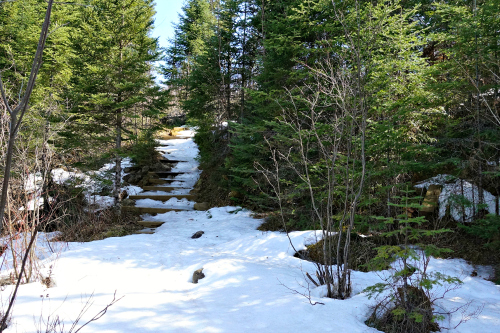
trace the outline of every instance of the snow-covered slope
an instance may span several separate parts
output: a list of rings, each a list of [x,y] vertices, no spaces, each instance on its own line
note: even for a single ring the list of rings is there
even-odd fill
[[[81,244],[72,243],[58,258],[54,256],[45,260],[45,273],[51,268],[56,286],[48,289],[38,282],[21,286],[8,332],[36,332],[41,318],[60,316],[68,329],[83,307],[88,297],[93,294],[93,304],[82,319],[82,323],[91,318],[111,301],[114,293],[122,299],[110,308],[102,318],[84,328],[81,332],[196,332],[219,333],[262,332],[377,332],[364,324],[373,301],[360,291],[380,281],[380,277],[375,273],[352,272],[354,296],[346,301],[319,298],[321,291],[311,289],[312,301],[324,303],[312,306],[305,297],[297,293],[308,294],[309,290],[304,276],[305,272],[314,273],[314,264],[293,257],[294,252],[285,234],[256,231],[257,226],[263,221],[251,217],[251,212],[234,207],[212,208],[206,212],[194,211],[170,212],[146,219],[166,222],[152,235],[134,235]],[[451,331],[456,332],[500,332],[500,288],[478,276],[470,277],[473,268],[461,260],[431,259],[430,269],[462,278],[464,283],[461,288],[448,294],[438,303],[448,310],[472,300],[472,308],[485,305],[480,315]],[[193,185],[198,173],[195,159],[197,151],[192,139],[168,141],[169,147],[161,148],[169,157],[188,161],[178,164],[175,170],[193,172],[182,176]],[[293,232],[290,237],[297,250],[305,248],[305,244],[315,242],[315,231]],[[206,277],[197,284],[191,283],[192,273],[202,267]],[[458,313],[442,322],[442,326],[454,327],[462,318]],[[4,304],[13,287],[7,287],[1,294]],[[200,230],[205,232],[200,239],[191,239],[191,235]]]

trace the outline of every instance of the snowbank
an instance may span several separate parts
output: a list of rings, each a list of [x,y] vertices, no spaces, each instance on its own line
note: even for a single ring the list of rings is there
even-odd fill
[[[431,185],[440,185],[443,187],[439,199],[439,217],[441,218],[445,216],[447,208],[450,207],[450,215],[457,221],[462,221],[464,214],[465,216],[465,221],[469,222],[472,220],[474,213],[478,211],[479,199],[479,188],[476,186],[464,180],[459,179],[450,175],[442,174],[415,185],[416,188],[427,188]],[[483,190],[485,209],[491,214],[495,214],[495,202],[497,198],[489,192],[485,190]],[[471,204],[463,210],[461,204],[457,204],[454,199],[463,195]]]

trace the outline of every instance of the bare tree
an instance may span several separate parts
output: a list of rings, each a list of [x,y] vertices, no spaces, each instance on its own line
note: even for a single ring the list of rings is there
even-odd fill
[[[2,189],[2,196],[0,200],[0,232],[4,229],[3,223],[10,177],[10,173],[12,165],[12,160],[16,138],[18,133],[24,116],[29,108],[29,101],[35,85],[36,79],[42,63],[42,58],[46,40],[49,32],[50,20],[51,13],[54,0],[49,0],[43,25],[41,31],[36,53],[33,62],[29,78],[24,95],[18,103],[16,107],[12,107],[8,97],[5,91],[0,73],[0,91],[3,103],[5,106],[10,116],[9,136],[7,148]]]
[[[5,152],[5,163],[2,189],[2,193],[0,201],[0,232],[2,232],[4,227],[4,222],[5,208],[7,203],[10,175],[16,138],[19,131],[23,119],[29,107],[29,101],[35,85],[37,75],[40,69],[42,62],[42,58],[46,40],[49,32],[50,18],[53,4],[53,0],[49,0],[43,25],[41,31],[36,53],[33,62],[29,78],[24,95],[18,102],[17,106],[11,107],[0,73],[0,89],[1,99],[10,118],[9,130],[7,148]],[[17,294],[21,278],[18,278],[15,290],[10,300],[7,310],[3,315],[0,324],[0,331],[4,330]],[[36,228],[27,246],[19,273],[19,277],[22,277],[37,233]]]
[[[294,173],[305,187],[310,196],[313,215],[321,226],[323,261],[321,265],[317,265],[318,284],[327,285],[328,297],[344,299],[351,295],[349,261],[350,239],[359,200],[365,181],[365,151],[366,111],[360,74],[348,67],[352,59],[346,58],[351,55],[347,53],[325,58],[321,64],[314,68],[308,67],[313,74],[313,82],[296,88],[298,94],[289,92],[290,104],[282,108],[281,124],[292,133],[288,145],[292,148],[286,149],[275,147],[268,140],[274,162],[274,171],[265,170],[261,165],[256,165],[272,186],[277,197],[283,214],[281,202],[283,194],[279,184],[280,168],[287,168]]]
[[[326,55],[312,67],[305,63],[301,64],[312,74],[309,82],[288,91],[289,99],[288,105],[283,105],[279,124],[289,135],[288,141],[273,146],[273,139],[268,139],[274,162],[274,169],[270,171],[257,164],[257,168],[271,184],[279,201],[284,194],[278,184],[284,178],[280,173],[280,168],[291,170],[309,194],[314,218],[320,225],[322,234],[322,262],[317,264],[317,283],[311,276],[307,276],[314,284],[327,286],[327,297],[343,299],[350,297],[351,291],[349,255],[351,243],[351,236],[360,198],[364,187],[366,175],[365,136],[367,125],[367,114],[365,82],[369,64],[363,59],[359,35],[359,27],[344,27],[345,19],[333,3],[334,11],[343,28],[345,42],[342,47],[327,46]],[[280,202],[280,208],[283,216],[283,208]],[[325,39],[325,46],[330,43]],[[285,150],[284,145],[291,147]]]

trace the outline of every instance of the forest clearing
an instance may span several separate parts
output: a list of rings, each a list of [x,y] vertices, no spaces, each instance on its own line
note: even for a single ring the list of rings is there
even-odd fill
[[[166,5],[149,0],[13,0],[0,2],[0,173],[2,188],[0,200],[0,332],[370,332],[374,333],[500,332],[500,7],[500,0],[477,1],[243,0],[185,0],[166,47],[152,34]]]

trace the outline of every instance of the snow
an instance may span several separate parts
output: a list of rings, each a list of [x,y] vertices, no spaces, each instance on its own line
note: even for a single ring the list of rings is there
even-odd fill
[[[44,199],[40,197],[37,197],[39,198],[29,200],[26,205],[28,211],[33,211],[35,207],[35,204],[36,202],[38,207],[44,204]],[[19,211],[20,210],[22,211],[26,209],[26,207],[20,207]]]
[[[20,237],[0,237],[0,244],[8,245],[9,246],[8,250],[3,253],[2,268],[1,276],[4,277],[9,276],[14,266],[14,262],[13,258],[15,254],[17,262],[21,262],[23,253],[22,250],[26,244],[30,241],[32,235],[29,234],[25,235],[19,235]],[[59,232],[38,232],[36,242],[34,243],[38,245],[35,247],[36,257],[39,260],[49,259],[49,261],[55,260],[50,256],[56,255],[62,251],[68,246],[64,243],[51,242],[51,240],[60,234]]]
[[[136,201],[136,206],[139,207],[162,208],[186,209],[190,209],[189,210],[193,209],[194,203],[194,202],[184,199],[178,200],[174,198],[171,199],[165,202],[149,199],[141,199]]]
[[[126,190],[129,195],[135,195],[143,192],[143,189],[141,187],[133,185],[130,185],[123,187],[123,190]]]
[[[72,183],[76,184],[75,187],[83,189],[87,202],[96,206],[100,209],[111,207],[114,203],[114,198],[110,196],[103,196],[95,194],[103,190],[102,179],[110,179],[111,173],[114,171],[115,163],[107,163],[100,169],[96,171],[84,173],[76,171],[68,171],[61,168],[52,169],[52,177],[55,183],[62,185]],[[39,206],[43,205],[44,200],[41,196],[43,178],[40,173],[28,175],[25,184],[25,190],[29,193],[33,194],[34,198],[27,202],[28,210],[34,210],[36,202]],[[130,196],[142,192],[140,187],[130,185],[123,188]],[[123,169],[132,166],[131,158],[125,158],[121,161],[122,173],[121,178],[125,175]],[[20,210],[26,209],[26,207],[21,207]]]
[[[176,194],[181,195],[188,195],[191,190],[190,188],[187,188],[183,189],[177,189],[167,192],[159,190],[157,191],[146,191],[141,193],[141,195],[172,195]],[[168,185],[165,185],[165,187],[168,187]]]
[[[414,187],[421,188],[428,188],[428,186],[434,184],[443,186],[439,199],[439,217],[441,218],[445,216],[447,207],[450,207],[450,215],[457,221],[462,221],[465,214],[465,222],[471,222],[475,211],[478,212],[479,196],[479,188],[471,183],[446,174],[441,174],[418,184]],[[485,209],[491,214],[495,214],[495,202],[497,198],[489,192],[485,190],[483,190]],[[453,198],[462,195],[472,204],[468,207],[465,207],[464,212],[462,210],[462,206],[453,202]],[[463,194],[462,191],[462,185],[463,187]]]
[[[43,319],[59,317],[69,328],[89,297],[93,294],[91,308],[83,315],[82,324],[100,311],[116,296],[121,299],[99,320],[88,325],[81,331],[94,332],[194,332],[220,333],[249,332],[378,332],[363,323],[369,315],[369,307],[375,303],[362,290],[380,281],[387,272],[352,272],[354,296],[347,300],[324,299],[324,287],[314,288],[307,283],[304,273],[315,274],[315,265],[292,256],[294,252],[287,235],[275,232],[262,232],[255,229],[264,221],[252,217],[252,212],[238,207],[219,207],[205,212],[192,210],[142,216],[145,220],[166,222],[151,235],[133,235],[85,243],[70,243],[59,253],[45,257],[41,263],[43,273],[48,274],[51,267],[56,286],[48,289],[38,282],[21,286],[14,310],[11,325],[5,332],[36,332],[38,323]],[[437,304],[447,310],[472,301],[471,309],[485,305],[480,314],[450,332],[472,333],[481,332],[500,332],[500,287],[481,278],[489,273],[487,268],[481,268],[478,277],[469,276],[475,268],[460,259],[446,260],[432,258],[428,269],[463,279],[463,286],[447,294]],[[189,184],[194,184],[199,173],[195,159],[197,148],[192,139],[168,140],[160,150],[170,153],[168,158],[183,159],[188,163],[176,165],[175,170],[193,171],[191,175],[183,175]],[[302,231],[290,233],[290,239],[297,251],[321,237],[318,231]],[[137,201],[138,205],[151,206],[188,207],[192,204],[186,200],[171,200],[164,202],[148,199]],[[459,312],[445,319],[441,326],[454,327],[463,318]],[[191,283],[193,271],[202,268],[206,277],[197,284]],[[13,287],[8,285],[0,294],[4,304]],[[200,230],[205,232],[201,238],[191,239],[192,234]],[[311,296],[311,301],[324,303],[313,306],[302,294]]]
[[[24,189],[29,193],[31,193],[35,191],[40,188],[43,182],[43,178],[41,174],[42,173],[36,173],[34,174],[29,174],[24,184],[25,184]]]

